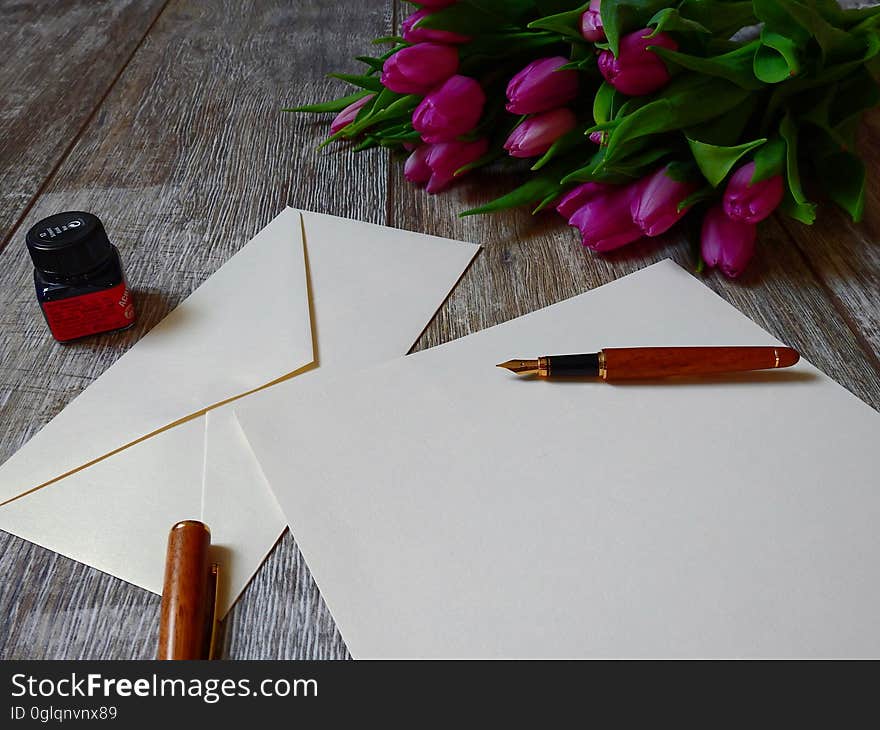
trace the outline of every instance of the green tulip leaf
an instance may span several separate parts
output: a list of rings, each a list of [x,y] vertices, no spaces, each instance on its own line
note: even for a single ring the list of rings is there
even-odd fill
[[[765,28],[761,35],[761,45],[754,57],[754,75],[763,82],[773,84],[788,80],[800,72],[801,66],[798,54],[798,49],[794,42],[788,37],[769,31]]]
[[[794,201],[800,204],[808,203],[802,187],[799,170],[799,152],[798,148],[799,136],[799,131],[790,114],[786,114],[780,126],[780,134],[786,145],[786,176],[789,190]]]
[[[754,13],[751,0],[734,1],[726,0],[683,0],[678,6],[678,11],[681,16],[701,25],[709,30],[713,35],[726,39],[742,28],[756,24],[757,19]]]
[[[594,144],[585,137],[585,131],[590,125],[582,123],[555,141],[548,150],[531,168],[532,171],[538,171],[559,155],[569,153],[579,147],[586,147],[588,144],[592,146]]]
[[[789,217],[806,225],[812,225],[815,221],[817,213],[815,204],[809,203],[797,203],[787,191],[780,206],[780,210]]]
[[[370,128],[382,123],[395,119],[407,120],[421,99],[418,95],[401,95],[384,88],[379,95],[361,110],[355,122],[349,125],[343,131],[346,137],[354,137]]]
[[[461,73],[479,78],[488,63],[492,63],[499,59],[504,59],[514,55],[518,56],[529,53],[538,53],[545,47],[558,45],[559,37],[553,34],[511,30],[509,31],[483,33],[461,48],[459,52],[461,63]]]
[[[688,209],[702,202],[715,198],[718,194],[715,188],[711,186],[705,186],[688,196],[679,203],[677,210],[680,212]]]
[[[282,109],[285,112],[316,113],[339,113],[353,103],[372,93],[364,90],[339,99],[327,102]]]
[[[366,56],[357,56],[355,59],[370,67],[373,72],[382,72],[384,65],[386,59]],[[394,52],[396,52],[396,48]]]
[[[865,166],[860,158],[840,142],[840,136],[832,129],[825,126],[809,126],[802,130],[806,147],[809,151],[814,167],[822,173],[816,176],[829,197],[840,207],[849,214],[854,222],[859,222],[864,215],[866,179]]]
[[[596,123],[603,124],[613,120],[624,98],[616,89],[607,82],[603,82],[595,94],[593,106],[593,117]]]
[[[646,25],[654,29],[651,38],[662,32],[666,32],[670,31],[680,33],[689,33],[712,36],[712,31],[697,21],[686,18],[681,15],[678,9],[674,8],[665,8],[657,13],[650,19]]]
[[[371,43],[374,45],[380,45],[393,44],[391,45],[405,44],[406,42],[404,38],[400,36],[392,35],[373,39]]]
[[[490,150],[479,158],[459,168],[454,171],[454,176],[463,175],[471,171],[489,165],[505,155],[502,148],[490,149]]]
[[[482,9],[471,3],[461,2],[444,8],[432,13],[418,22],[417,28],[442,30],[469,36],[478,36],[483,33],[490,33],[499,29],[499,19],[495,14]]]
[[[753,70],[753,60],[760,43],[753,42],[728,53],[712,57],[705,57],[687,54],[660,47],[655,48],[654,52],[661,56],[668,64],[708,76],[720,78],[733,83],[745,89],[756,90],[764,87]]]
[[[660,162],[672,154],[672,149],[666,145],[656,144],[649,147],[643,151],[612,162],[605,161],[595,169],[593,178],[597,181],[606,181],[610,182],[622,179],[631,180],[639,179],[656,167]]]
[[[339,73],[331,73],[329,76],[368,90],[375,93],[381,92],[384,88],[381,83],[379,77],[372,75],[362,75]]]
[[[744,102],[749,95],[748,91],[730,83],[711,78],[696,76],[680,76],[653,100],[622,119],[610,133],[607,150],[607,160],[613,160],[625,143],[641,137],[692,127],[724,114]]]
[[[787,187],[781,207],[784,213],[801,222],[810,225],[815,221],[816,213],[816,206],[808,201],[803,191],[800,178],[798,155],[798,140],[799,136],[797,127],[790,115],[786,114],[780,126],[780,134],[786,145],[786,163],[785,167]]]
[[[788,36],[797,47],[805,47],[812,35],[796,21],[787,10],[785,3],[780,0],[753,0],[753,6],[756,18],[764,24],[764,28]]]
[[[459,218],[496,212],[533,204],[544,200],[549,196],[559,195],[564,187],[560,181],[567,167],[563,167],[564,163],[557,163],[545,172],[532,178],[525,183],[509,193],[485,205],[459,213]]]
[[[853,74],[844,79],[837,85],[836,94],[830,110],[829,121],[834,125],[839,125],[851,120],[859,118],[862,113],[877,106],[880,102],[880,88],[876,79],[864,68],[860,68]]]
[[[763,138],[734,146],[726,147],[709,144],[687,137],[688,142],[696,162],[705,178],[713,188],[718,187],[726,178],[738,161],[751,152],[766,143],[767,139]]]
[[[820,162],[822,173],[819,177],[820,182],[830,198],[849,214],[855,223],[862,221],[865,206],[866,184],[866,174],[864,162],[849,151],[840,150],[834,154],[824,158]]]
[[[589,7],[589,1],[573,10],[543,17],[528,24],[527,28],[546,30],[559,34],[564,38],[572,39],[582,43],[586,42],[581,33],[580,23],[582,15]]]
[[[856,59],[837,64],[827,66],[818,72],[809,76],[800,76],[776,87],[767,104],[762,124],[762,128],[766,129],[775,124],[782,109],[792,98],[801,95],[805,92],[814,90],[842,80],[860,70],[873,60],[877,59],[880,52],[880,36],[872,32],[859,37],[862,47],[860,56]]]
[[[668,0],[629,0],[607,1],[601,3],[600,10],[602,22],[610,50],[616,57],[619,52],[619,44],[621,36],[645,27],[650,19],[658,12],[669,5]]]
[[[774,137],[759,149],[754,156],[755,171],[750,182],[754,184],[783,173],[786,163],[786,155],[787,149],[785,141],[780,137]]]

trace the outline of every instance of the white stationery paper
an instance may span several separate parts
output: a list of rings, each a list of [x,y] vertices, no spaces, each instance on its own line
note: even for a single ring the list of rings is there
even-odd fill
[[[210,526],[223,573],[221,608],[224,614],[246,585],[286,525],[227,402],[284,377],[318,380],[318,374],[377,362],[407,352],[475,255],[477,246],[288,208],[79,396],[0,469],[0,501],[20,497],[0,507],[0,528],[155,592],[161,592],[167,534],[173,522],[189,518],[202,519]]]
[[[236,405],[235,411],[348,647],[355,657],[856,657],[880,655],[880,452],[880,415],[804,361],[791,370],[691,381],[623,384],[524,380],[494,366],[510,358],[592,351],[605,347],[775,345],[779,342],[668,260],[581,296],[499,326],[317,388],[302,389],[293,381]]]

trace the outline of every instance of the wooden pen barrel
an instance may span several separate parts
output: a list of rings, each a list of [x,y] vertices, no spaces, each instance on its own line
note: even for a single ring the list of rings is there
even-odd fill
[[[206,627],[209,621],[210,591],[209,581],[211,536],[208,527],[199,521],[189,520],[175,524],[169,533],[161,613],[157,660],[207,659],[207,640]]]
[[[794,349],[783,347],[696,347],[692,348],[659,347],[655,348],[607,348],[602,350],[604,376],[608,381],[634,379],[649,379],[671,377],[692,377],[790,367],[798,362],[800,356]]]

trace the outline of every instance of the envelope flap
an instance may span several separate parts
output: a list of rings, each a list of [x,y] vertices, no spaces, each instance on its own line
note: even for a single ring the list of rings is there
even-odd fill
[[[264,385],[313,361],[310,313],[300,213],[287,208],[262,231],[106,371],[0,468],[0,503],[53,480],[201,410]]]
[[[356,368],[407,352],[432,318],[479,249],[477,245],[315,213],[302,211],[310,281],[312,288],[316,357],[322,372],[339,367]]]

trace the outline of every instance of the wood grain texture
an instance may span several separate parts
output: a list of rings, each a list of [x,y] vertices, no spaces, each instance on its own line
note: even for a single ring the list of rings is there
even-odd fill
[[[164,5],[165,0],[39,0],[28,2],[1,0],[0,5],[0,46],[5,54],[0,71],[0,249],[16,224],[97,108]]]
[[[601,352],[608,381],[673,377],[691,377],[748,372],[790,367],[798,361],[800,355],[792,348],[778,347],[637,347],[633,348],[603,348]]]
[[[323,78],[330,70],[352,70],[351,57],[369,51],[368,38],[387,34],[410,6],[390,0],[330,3],[319,0],[259,0],[254,2],[171,0],[90,121],[76,138],[0,257],[0,459],[4,460],[287,204],[487,245],[414,349],[429,347],[512,318],[603,284],[667,256],[690,268],[692,254],[676,234],[640,244],[612,256],[596,256],[580,247],[576,235],[550,213],[533,218],[523,212],[461,220],[455,214],[511,188],[518,173],[504,166],[476,177],[443,196],[431,198],[404,182],[400,163],[377,151],[354,157],[344,150],[314,153],[326,124],[278,113],[281,106],[329,97],[342,87]],[[746,278],[733,283],[714,273],[703,278],[707,285],[872,405],[880,408],[877,326],[880,315],[876,283],[878,256],[867,252],[862,264],[850,254],[875,241],[878,183],[873,179],[865,227],[799,230],[771,219],[762,229],[758,258]],[[155,653],[160,598],[16,538],[0,532],[0,658],[150,658]],[[20,241],[25,227],[43,215],[77,206],[98,213],[121,251],[140,304],[141,318],[135,330],[70,346],[59,346],[49,339],[31,290],[30,266]],[[226,621],[224,655],[231,658],[345,658],[348,652],[290,534],[284,536]]]

